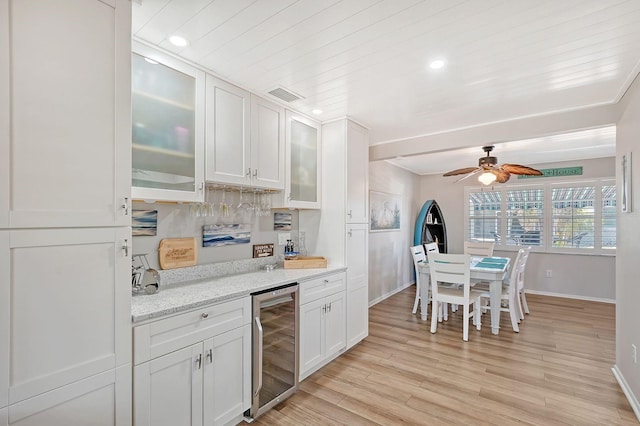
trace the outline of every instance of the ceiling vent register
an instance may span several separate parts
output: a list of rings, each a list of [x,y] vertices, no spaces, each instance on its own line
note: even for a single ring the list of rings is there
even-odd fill
[[[286,102],[292,102],[304,98],[288,90],[281,87],[278,87],[268,92],[269,94]]]

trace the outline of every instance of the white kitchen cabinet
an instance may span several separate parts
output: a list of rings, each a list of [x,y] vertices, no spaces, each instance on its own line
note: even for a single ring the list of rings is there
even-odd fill
[[[284,108],[251,94],[240,88],[208,75],[207,80],[206,155],[206,182],[247,186],[270,189],[280,189],[284,188],[285,118]]]
[[[250,297],[205,307],[173,317],[153,321],[134,327],[134,424],[139,425],[157,426],[168,425],[220,425],[238,422],[251,403],[251,356]]]
[[[340,273],[300,283],[301,295],[300,304],[300,381],[334,358],[345,349],[346,342],[345,281],[345,273]]]
[[[136,41],[132,47],[131,71],[132,135],[132,195],[134,199],[146,199],[168,201],[203,201],[204,191],[204,116],[205,110],[204,97],[205,73],[155,49]]]
[[[0,408],[10,425],[90,424],[131,425],[130,248],[131,150],[131,3],[126,0],[68,0],[53,2],[42,0],[0,0],[0,91]]]
[[[280,193],[273,196],[274,207],[309,209],[321,209],[322,152],[321,139],[321,124],[295,113],[287,110],[286,115],[285,181],[285,189]]]
[[[126,280],[130,273],[131,257],[123,247],[130,243],[130,232],[128,228],[111,228],[10,230],[0,234],[0,253],[4,263],[0,271],[0,295],[3,311],[0,321],[0,335],[12,337],[0,346],[0,358],[8,374],[0,373],[0,395],[5,394],[10,405],[93,375],[130,363],[130,302],[131,292]]]
[[[256,187],[283,190],[285,181],[285,108],[257,96],[251,95],[251,186]]]
[[[130,164],[130,2],[117,0],[111,2],[75,0],[56,2],[41,0],[0,0],[0,134],[0,228],[55,227],[126,226],[130,224],[130,169],[119,165]]]
[[[0,426],[42,426],[85,425],[108,426],[131,424],[131,366],[127,365],[122,367],[92,376],[12,405],[5,409],[5,422],[0,409]]]
[[[134,367],[134,423],[138,426],[142,425],[157,426],[171,426],[175,425],[192,426],[203,425],[203,409],[202,405],[203,381],[202,367],[203,359],[203,343],[198,343],[143,363]]]
[[[250,126],[251,100],[249,92],[207,74],[206,83],[206,155],[205,176],[207,182],[225,183],[240,185],[246,185],[250,182],[251,174]]]
[[[367,130],[351,121],[347,121],[346,130],[346,144],[347,165],[346,170],[347,178],[346,182],[347,194],[346,219],[347,223],[368,223],[369,219],[368,208],[369,208],[368,195],[368,158],[369,146]]]
[[[323,125],[323,207],[317,234],[315,254],[326,256],[331,264],[341,264],[347,267],[346,303],[347,349],[359,342],[368,335],[368,191],[368,138],[366,129],[346,118]]]

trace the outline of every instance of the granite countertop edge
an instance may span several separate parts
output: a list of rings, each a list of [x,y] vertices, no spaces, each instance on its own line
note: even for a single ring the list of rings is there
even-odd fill
[[[161,287],[158,293],[151,295],[133,295],[131,304],[132,316],[132,323],[136,325],[144,321],[158,318],[245,296],[255,292],[303,280],[307,280],[328,274],[346,271],[346,267],[341,266],[329,267],[320,269],[277,269],[270,271],[249,272],[219,277],[204,278],[186,282],[166,288]]]

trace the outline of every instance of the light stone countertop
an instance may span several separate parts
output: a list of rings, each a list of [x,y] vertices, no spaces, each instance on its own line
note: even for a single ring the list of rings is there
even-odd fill
[[[310,279],[337,272],[346,271],[346,267],[329,267],[320,269],[286,269],[280,268],[270,271],[263,270],[219,277],[204,278],[160,288],[158,293],[151,295],[133,295],[132,300],[132,322],[136,323],[184,311],[215,303],[248,295],[254,292],[292,283]]]

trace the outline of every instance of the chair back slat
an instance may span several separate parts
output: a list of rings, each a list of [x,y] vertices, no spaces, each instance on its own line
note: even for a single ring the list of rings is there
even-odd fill
[[[495,242],[486,242],[464,241],[464,253],[473,256],[492,257],[493,253]]]

